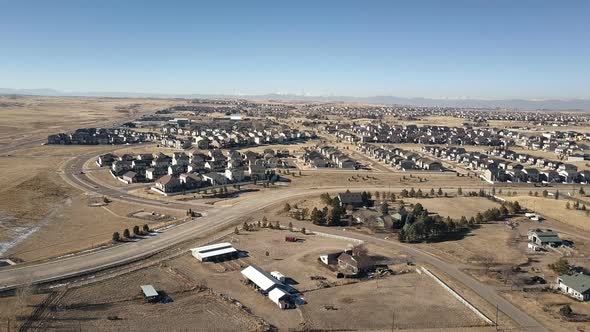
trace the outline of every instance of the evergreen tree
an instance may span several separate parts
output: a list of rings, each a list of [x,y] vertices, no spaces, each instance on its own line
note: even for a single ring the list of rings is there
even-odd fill
[[[389,208],[387,202],[384,201],[381,205],[381,213],[384,217],[385,216],[389,214]]]
[[[479,224],[483,223],[484,221],[484,219],[481,213],[478,212],[476,215],[475,220],[476,223]]]

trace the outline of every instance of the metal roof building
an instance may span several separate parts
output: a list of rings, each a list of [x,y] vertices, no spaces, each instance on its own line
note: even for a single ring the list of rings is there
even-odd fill
[[[285,288],[288,287],[272,275],[259,267],[254,265],[251,265],[241,271],[243,276],[257,287],[267,293],[270,300],[277,304],[282,310],[291,306],[290,301],[291,296]]]
[[[154,287],[155,286],[149,285],[143,285],[141,286],[140,286],[144,296],[147,298],[151,298],[159,296],[158,295],[158,293]]]
[[[256,285],[256,286],[264,291],[269,291],[272,287],[283,284],[280,281],[276,279],[269,273],[265,271],[259,267],[254,265],[251,265],[241,271],[242,275]]]
[[[200,261],[207,261],[215,259],[229,258],[237,256],[238,251],[229,243],[225,242],[226,243],[220,243],[199,247],[190,249],[193,256]]]

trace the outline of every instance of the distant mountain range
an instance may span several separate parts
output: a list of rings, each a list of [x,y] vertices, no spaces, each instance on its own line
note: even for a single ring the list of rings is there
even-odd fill
[[[482,99],[439,99],[417,98],[407,98],[391,96],[356,97],[346,96],[314,96],[287,94],[243,95],[219,95],[197,94],[169,94],[147,93],[109,92],[64,92],[52,89],[20,89],[0,88],[0,95],[27,95],[52,96],[110,97],[121,98],[125,97],[146,98],[236,98],[262,100],[299,101],[340,102],[350,102],[376,104],[389,104],[430,107],[449,107],[499,109],[546,110],[590,111],[590,99],[551,99],[543,100],[509,99],[488,100]]]

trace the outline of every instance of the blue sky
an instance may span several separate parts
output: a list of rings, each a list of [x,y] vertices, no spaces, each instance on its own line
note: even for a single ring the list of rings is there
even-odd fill
[[[52,88],[64,91],[117,91],[128,92],[230,94],[294,93],[359,96],[392,95],[405,97],[554,98],[590,98],[590,1],[492,1],[476,0],[454,1],[183,1],[54,1],[0,0],[0,88]]]

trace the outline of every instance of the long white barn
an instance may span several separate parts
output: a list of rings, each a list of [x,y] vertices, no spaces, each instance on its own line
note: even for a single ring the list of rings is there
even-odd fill
[[[193,256],[197,259],[202,262],[218,259],[232,258],[238,256],[238,251],[230,243],[224,242],[226,243],[220,243],[199,247],[190,249]]]

